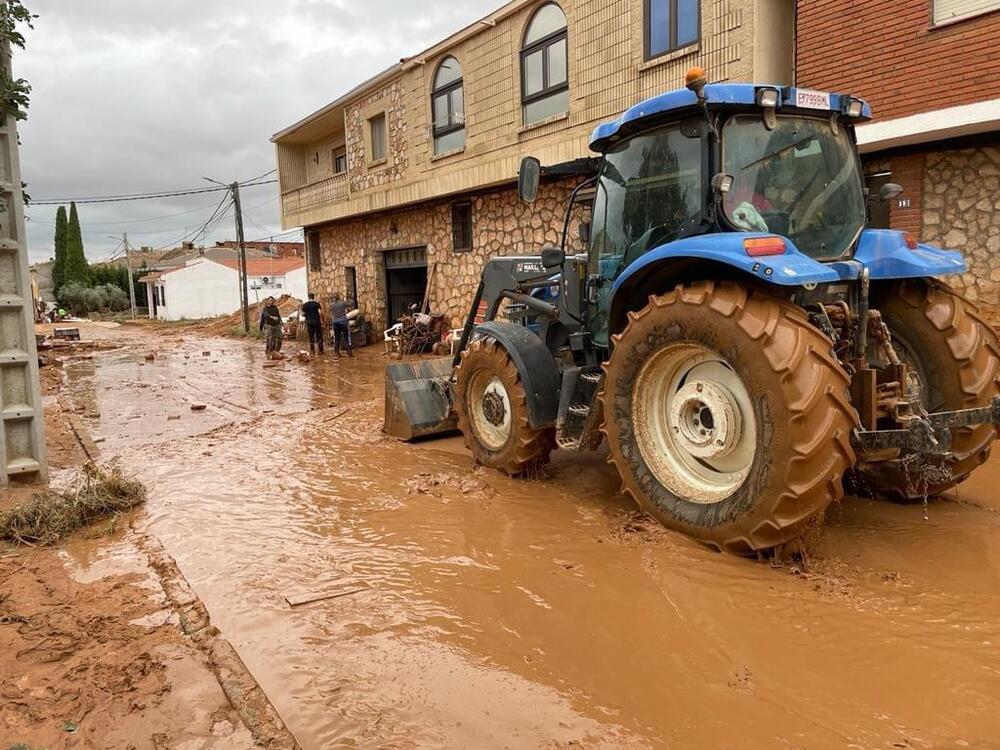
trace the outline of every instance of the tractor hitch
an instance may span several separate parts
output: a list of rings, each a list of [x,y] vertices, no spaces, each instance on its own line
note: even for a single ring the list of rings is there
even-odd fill
[[[898,450],[901,457],[916,454],[944,456],[950,453],[952,441],[951,429],[982,424],[1000,425],[1000,395],[993,398],[989,406],[916,416],[908,420],[906,427],[899,429],[875,430],[854,430],[852,441],[856,450],[863,455],[893,450]]]

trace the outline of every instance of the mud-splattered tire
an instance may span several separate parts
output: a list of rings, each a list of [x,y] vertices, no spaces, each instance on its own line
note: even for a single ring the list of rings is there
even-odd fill
[[[555,444],[555,428],[535,429],[529,425],[525,390],[516,365],[502,345],[494,338],[486,336],[474,341],[463,354],[456,375],[456,408],[459,428],[464,436],[466,445],[478,463],[501,470],[512,476],[530,474],[546,463]]]
[[[808,322],[800,308],[738,284],[704,282],[679,287],[664,296],[652,296],[644,309],[630,315],[625,329],[613,338],[614,350],[605,366],[605,389],[602,394],[610,458],[620,472],[624,490],[646,511],[666,525],[717,548],[744,555],[770,548],[800,536],[812,519],[819,517],[830,502],[843,496],[842,476],[856,461],[849,437],[858,419],[848,397],[848,377],[833,356],[830,340]],[[732,424],[754,425],[752,457],[727,495],[724,482],[706,497],[681,497],[666,485],[677,486],[649,454],[648,441],[634,432],[647,431],[643,405],[636,403],[636,394],[650,390],[641,384],[645,366],[682,347],[709,352],[732,371],[751,397],[748,413],[731,417]],[[668,393],[674,392],[674,381],[663,382]],[[731,375],[733,392],[741,390]],[[659,431],[668,435],[677,427]],[[734,403],[745,404],[737,394]]]
[[[975,408],[988,405],[992,398],[1000,394],[1000,344],[991,326],[981,317],[976,306],[940,282],[915,279],[897,282],[877,291],[873,296],[873,306],[880,310],[901,358],[915,370],[921,383],[922,406],[930,412]],[[983,425],[952,429],[952,450],[954,458],[947,463],[948,472],[935,482],[912,481],[899,460],[859,465],[857,483],[860,489],[900,501],[922,500],[927,495],[938,494],[964,481],[972,471],[986,461],[998,432],[992,425]]]

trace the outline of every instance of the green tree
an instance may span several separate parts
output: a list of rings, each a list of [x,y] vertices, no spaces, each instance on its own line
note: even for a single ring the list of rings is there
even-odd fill
[[[0,5],[0,42],[8,44],[12,47],[25,48],[25,38],[20,28],[33,28],[33,22],[37,17],[28,10],[20,0],[1,0]],[[31,88],[24,78],[13,79],[6,67],[0,66],[0,110],[4,116],[12,116],[17,120],[26,120]]]
[[[52,269],[52,276],[54,292],[58,293],[65,280],[65,264],[68,234],[68,221],[65,206],[60,206],[56,213],[54,245],[54,261]]]
[[[90,267],[90,281],[94,286],[107,285],[114,285],[118,287],[127,294],[129,288],[128,271],[126,265],[120,262],[112,262]]]
[[[77,282],[85,286],[88,282],[89,272],[88,264],[86,260],[77,210],[75,203],[71,203],[68,230],[63,279],[64,283]]]

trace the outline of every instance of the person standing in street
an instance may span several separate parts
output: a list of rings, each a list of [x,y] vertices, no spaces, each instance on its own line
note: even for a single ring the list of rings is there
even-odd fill
[[[323,324],[321,305],[316,301],[314,293],[308,293],[308,301],[301,306],[301,311],[306,324],[309,342],[310,353],[316,356],[318,348],[318,355],[324,355]]]
[[[351,308],[346,301],[342,300],[340,293],[335,291],[331,305],[331,316],[333,333],[335,357],[339,359],[341,341],[343,341],[348,355],[353,357],[349,320],[347,316]]]
[[[281,313],[273,297],[268,297],[265,301],[261,314],[259,325],[260,331],[265,333],[265,350],[268,359],[276,359],[281,349],[283,337]]]

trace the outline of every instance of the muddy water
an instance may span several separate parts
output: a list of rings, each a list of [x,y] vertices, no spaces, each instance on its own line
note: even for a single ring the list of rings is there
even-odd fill
[[[295,364],[264,370],[260,350],[233,341],[161,343],[155,361],[144,362],[141,348],[108,353],[66,367],[75,400],[93,415],[90,422],[104,452],[137,467],[152,489],[147,518],[304,747],[426,748],[674,747],[679,748],[1000,748],[1000,463],[993,461],[953,499],[931,502],[928,521],[920,509],[850,499],[830,512],[808,572],[780,570],[715,554],[637,518],[603,457],[558,455],[546,479],[519,483],[473,467],[456,439],[405,446],[380,437],[381,357],[372,350],[341,364]],[[346,595],[291,608],[284,597],[326,592]]]

